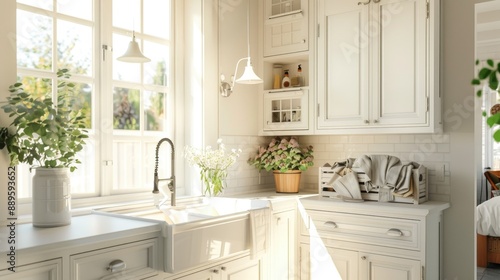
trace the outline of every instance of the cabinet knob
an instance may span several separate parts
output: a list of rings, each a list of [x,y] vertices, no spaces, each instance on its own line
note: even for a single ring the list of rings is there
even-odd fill
[[[362,260],[366,260],[368,258],[366,256],[362,256],[361,258]]]
[[[302,43],[306,43],[306,40],[304,39],[302,39]]]
[[[371,122],[368,120],[363,121],[366,123],[364,124],[369,124]]]
[[[126,269],[126,264],[124,261],[117,259],[119,260],[115,260],[109,263],[107,268],[106,269],[111,272],[113,273],[114,272],[120,271]]]
[[[376,120],[375,118],[374,123],[378,123],[379,122],[377,118]]]
[[[370,0],[366,1],[368,2],[358,2],[357,5],[367,5],[372,1]]]
[[[219,268],[223,271],[226,271],[226,267],[225,266],[221,266],[221,268]]]
[[[213,268],[212,273],[217,274],[219,273],[219,270],[218,269],[214,269]]]

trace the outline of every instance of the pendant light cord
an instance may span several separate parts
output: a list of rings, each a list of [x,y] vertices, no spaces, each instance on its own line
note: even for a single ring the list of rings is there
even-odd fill
[[[248,58],[250,58],[250,23],[249,19],[250,11],[250,0],[247,0],[248,5],[247,10],[247,46]]]

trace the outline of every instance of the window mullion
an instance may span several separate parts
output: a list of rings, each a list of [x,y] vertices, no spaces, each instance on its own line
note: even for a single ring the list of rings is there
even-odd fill
[[[100,64],[101,74],[100,92],[99,97],[100,107],[98,111],[99,117],[98,116],[99,123],[97,127],[99,131],[100,147],[98,155],[96,158],[97,162],[96,165],[99,166],[100,180],[100,189],[102,197],[110,195],[113,184],[113,165],[118,163],[113,163],[113,98],[112,94],[113,90],[112,79],[112,61],[113,57],[112,48],[112,0],[100,1],[101,9],[100,21],[101,25],[101,47],[107,45],[107,50],[100,49],[105,53],[105,59],[101,52],[98,60]]]

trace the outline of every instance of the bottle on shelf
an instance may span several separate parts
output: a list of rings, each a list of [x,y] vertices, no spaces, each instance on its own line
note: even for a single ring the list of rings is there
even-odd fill
[[[297,75],[291,78],[291,86],[296,87],[302,86],[304,84],[302,78],[302,71],[301,64],[299,64],[297,70]]]
[[[298,86],[300,86],[304,85],[303,77],[302,75],[302,71],[301,64],[298,64],[297,75],[298,82]]]
[[[289,88],[291,85],[291,79],[290,81],[288,70],[285,70],[284,72],[284,76],[282,82],[282,88]]]
[[[281,83],[282,79],[281,76],[283,71],[282,67],[283,69],[282,65],[278,64],[274,64],[273,67],[273,76],[274,78],[273,89],[280,89],[281,87]]]

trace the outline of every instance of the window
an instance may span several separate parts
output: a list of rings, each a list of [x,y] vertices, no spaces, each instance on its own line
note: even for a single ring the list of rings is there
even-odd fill
[[[49,0],[17,0],[17,56],[18,78],[32,95],[38,95],[48,92],[56,99],[56,92],[51,86],[57,83],[57,69],[68,68],[72,75],[71,79],[77,86],[84,109],[90,114],[87,123],[90,138],[80,156],[82,163],[72,175],[72,198],[79,198],[139,193],[152,190],[155,147],[161,137],[173,137],[174,114],[171,67],[172,25],[171,0],[85,0],[71,1]],[[115,59],[124,53],[133,34],[144,54],[150,58],[152,62],[140,64],[120,62]],[[31,196],[31,180],[28,166],[20,167],[19,185],[23,187],[18,195],[21,200],[28,201]],[[168,157],[161,157],[159,176],[167,176],[170,170]]]
[[[495,170],[500,169],[500,143],[496,142],[493,138],[493,134],[495,130],[489,127],[486,122],[486,118],[483,118],[481,123],[482,125],[482,147],[483,169],[488,168]],[[488,112],[488,116],[490,116],[490,110],[492,106],[498,103],[498,92],[490,90],[488,86],[483,86],[483,94],[481,110],[484,112]]]

